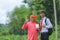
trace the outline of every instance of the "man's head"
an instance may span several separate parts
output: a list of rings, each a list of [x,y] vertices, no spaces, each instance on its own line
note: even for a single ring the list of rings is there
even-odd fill
[[[36,21],[37,16],[33,15],[30,16],[30,21],[32,21],[32,22]]]
[[[33,18],[31,18],[30,21],[33,22],[36,20]]]
[[[45,17],[46,12],[44,11],[42,11],[41,10],[40,15],[42,18]]]

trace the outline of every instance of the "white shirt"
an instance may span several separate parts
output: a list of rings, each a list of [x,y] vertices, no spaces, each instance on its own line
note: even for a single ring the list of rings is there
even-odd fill
[[[43,19],[42,25],[44,25],[45,24],[46,26],[45,28],[43,26],[41,31],[42,34],[43,32],[48,32],[48,29],[47,28],[52,28],[52,25],[50,21],[48,18],[46,18],[46,17],[42,18]],[[45,23],[45,19],[46,19],[46,23]],[[47,24],[47,25],[46,24]]]

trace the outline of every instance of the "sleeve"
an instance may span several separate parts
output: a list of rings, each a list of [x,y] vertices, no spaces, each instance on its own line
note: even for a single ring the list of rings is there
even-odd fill
[[[51,24],[50,19],[47,18],[46,24],[47,23],[46,27],[48,28],[52,28],[52,22]]]
[[[28,28],[28,23],[24,23],[22,27],[23,30]]]

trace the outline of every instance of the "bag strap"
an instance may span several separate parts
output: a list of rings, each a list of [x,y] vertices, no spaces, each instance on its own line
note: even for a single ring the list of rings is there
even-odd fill
[[[40,27],[40,23],[39,21],[39,25]],[[40,18],[40,20],[41,20],[41,19]]]
[[[47,25],[47,17],[45,20],[45,24]]]

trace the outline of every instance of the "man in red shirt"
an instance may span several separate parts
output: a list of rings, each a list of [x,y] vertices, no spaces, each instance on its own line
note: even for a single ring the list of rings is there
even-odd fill
[[[34,15],[31,15],[30,17],[30,21],[28,23],[27,21],[24,23],[22,28],[23,30],[28,29],[28,40],[38,40],[38,32],[36,28],[36,20],[34,20],[38,17]]]

